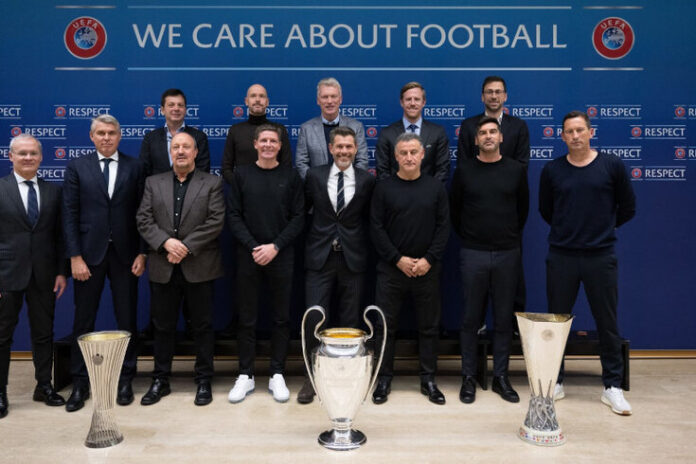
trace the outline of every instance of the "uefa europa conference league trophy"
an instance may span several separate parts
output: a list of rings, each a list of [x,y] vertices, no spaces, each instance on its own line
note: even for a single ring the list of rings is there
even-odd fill
[[[326,317],[324,309],[319,306],[311,306],[304,314],[301,330],[303,354],[310,380],[321,403],[328,413],[333,429],[319,434],[318,443],[331,450],[351,450],[359,447],[366,442],[366,437],[361,431],[350,429],[358,409],[373,386],[380,368],[385,347],[386,335],[382,341],[382,346],[378,362],[372,375],[373,353],[365,347],[365,342],[373,337],[374,329],[367,317],[368,311],[375,310],[381,316],[386,334],[386,322],[384,314],[377,306],[371,305],[364,310],[363,318],[370,330],[369,336],[363,330],[352,328],[332,328],[318,332]],[[305,320],[311,311],[320,311],[322,318],[314,329],[314,336],[322,343],[312,351],[308,359],[305,336]]]
[[[523,426],[519,428],[518,436],[523,440],[533,444],[544,446],[556,446],[561,445],[566,441],[556,418],[554,403],[554,390],[571,324],[574,316],[567,314],[535,313],[524,313],[516,312],[523,352],[527,370],[531,396],[528,410]]]
[[[93,412],[91,426],[84,445],[91,448],[106,448],[120,443],[123,438],[114,419],[113,413],[114,405],[117,395],[119,376],[131,334],[126,331],[103,331],[88,333],[78,337],[78,343],[85,361],[90,381],[93,400]]]

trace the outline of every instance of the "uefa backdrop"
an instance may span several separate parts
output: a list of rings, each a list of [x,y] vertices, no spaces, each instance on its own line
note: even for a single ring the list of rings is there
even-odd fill
[[[343,113],[364,122],[372,166],[379,130],[400,117],[399,88],[408,81],[420,81],[428,91],[425,117],[447,128],[453,167],[456,163],[458,127],[463,118],[481,113],[480,86],[485,75],[496,74],[508,80],[508,113],[526,119],[531,134],[530,213],[524,236],[524,258],[529,310],[546,312],[544,263],[548,229],[536,211],[538,178],[545,163],[566,153],[560,135],[562,115],[573,109],[587,110],[594,130],[593,145],[624,160],[637,196],[637,216],[617,233],[620,274],[619,320],[622,333],[638,349],[696,349],[696,251],[694,202],[696,198],[696,97],[694,54],[696,3],[686,0],[644,1],[439,1],[435,7],[424,1],[345,1],[323,6],[303,0],[275,2],[190,1],[79,1],[80,7],[61,2],[5,0],[0,17],[2,40],[0,76],[0,174],[9,174],[8,145],[11,136],[28,132],[43,142],[44,156],[39,177],[61,183],[66,163],[92,150],[88,134],[90,118],[108,112],[122,123],[121,151],[137,156],[143,135],[163,124],[158,98],[165,88],[180,87],[188,96],[187,124],[199,127],[209,135],[213,171],[218,174],[228,126],[247,119],[243,100],[247,86],[259,81],[269,90],[268,118],[287,125],[294,148],[301,122],[317,115],[315,82],[334,75],[343,85]],[[456,239],[450,240],[443,270],[443,325],[456,330],[461,306],[456,259]],[[216,286],[215,328],[226,325],[233,307],[232,283],[228,276]],[[56,337],[69,334],[72,322],[72,286],[57,304]],[[593,329],[594,325],[583,295],[576,306],[575,329]],[[105,292],[97,328],[114,325],[109,294]],[[140,283],[139,319],[143,325],[148,314],[149,294],[145,277]],[[24,314],[12,349],[31,348]],[[293,306],[295,321],[302,310],[300,278]]]

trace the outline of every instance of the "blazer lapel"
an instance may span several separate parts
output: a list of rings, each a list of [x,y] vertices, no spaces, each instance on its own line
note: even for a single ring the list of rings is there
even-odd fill
[[[128,178],[128,174],[130,167],[129,161],[123,154],[119,152],[119,157],[117,173],[112,198],[116,196],[118,192],[120,192],[121,187]]]
[[[194,201],[197,197],[199,193],[203,186],[203,178],[194,171],[194,173],[187,188],[182,209],[180,221],[180,225],[183,224],[186,219],[187,214],[190,210]]]
[[[15,178],[12,173],[3,179],[6,187],[5,189],[9,196],[10,202],[15,205],[18,217],[22,218],[23,223],[25,224],[28,229],[32,228],[30,224],[28,219],[27,212],[22,201],[18,186]]]
[[[315,137],[322,142],[318,144],[321,148],[323,160],[322,164],[327,164],[330,160],[327,146],[323,128],[323,123],[320,117],[318,123],[314,127],[315,133]]]
[[[87,168],[94,181],[99,187],[103,194],[108,197],[108,190],[104,178],[103,172],[101,169],[100,163],[98,155],[96,151],[91,155],[91,158],[87,164]]]
[[[159,191],[160,197],[164,199],[164,203],[166,206],[165,210],[169,218],[168,224],[173,225],[174,212],[173,195],[173,172],[169,175],[161,177],[163,178],[157,183],[157,187]]]

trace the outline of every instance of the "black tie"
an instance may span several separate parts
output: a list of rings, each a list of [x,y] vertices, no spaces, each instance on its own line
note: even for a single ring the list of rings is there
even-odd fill
[[[28,180],[23,182],[29,187],[28,194],[27,208],[27,212],[28,220],[33,228],[38,220],[39,213],[38,204],[37,194],[34,186],[34,182]]]
[[[408,129],[411,133],[415,133],[418,126],[414,124],[410,124],[408,127]]]
[[[103,175],[106,183],[107,191],[108,193],[109,181],[109,164],[112,160],[108,158],[103,158],[102,160],[104,163]]]
[[[339,215],[345,206],[344,189],[344,175],[343,171],[338,171],[337,189],[336,212]]]

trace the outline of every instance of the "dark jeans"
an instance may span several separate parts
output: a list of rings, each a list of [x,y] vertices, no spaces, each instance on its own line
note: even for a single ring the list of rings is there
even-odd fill
[[[622,340],[618,333],[617,318],[618,288],[618,270],[617,259],[613,251],[599,253],[578,251],[577,253],[557,251],[551,248],[546,259],[547,293],[548,306],[551,313],[570,314],[578,294],[580,283],[582,282],[597,329],[600,343],[600,358],[602,366],[602,377],[605,387],[621,387],[624,366],[621,351]],[[564,370],[563,364],[559,373],[558,382],[563,382]]]

